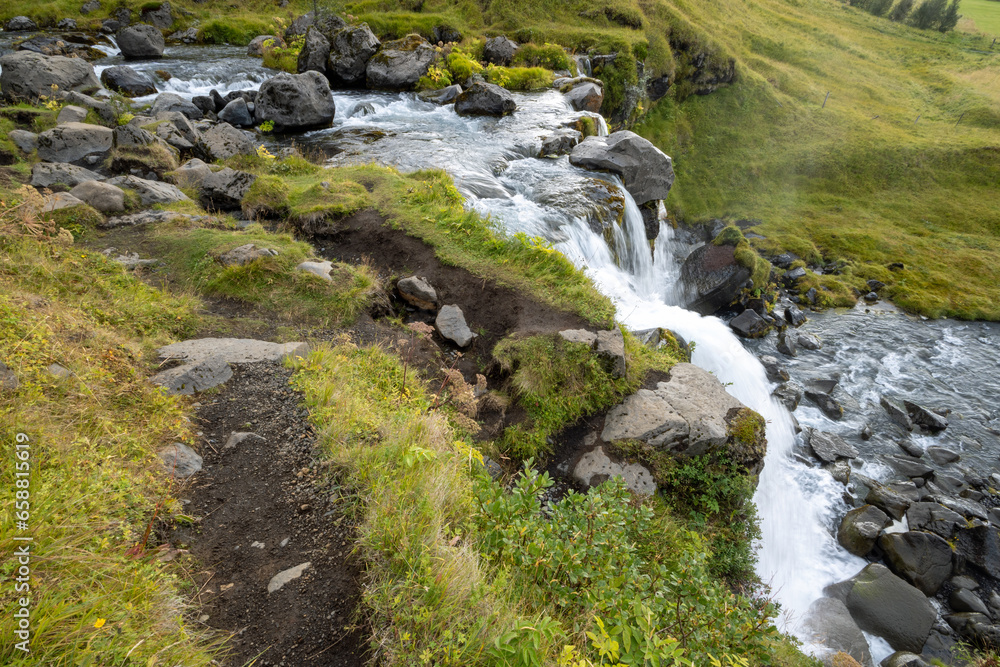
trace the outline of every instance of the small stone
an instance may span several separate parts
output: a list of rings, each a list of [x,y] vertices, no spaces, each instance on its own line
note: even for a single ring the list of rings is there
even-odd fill
[[[913,424],[907,410],[899,401],[883,395],[880,399],[880,403],[887,413],[890,419],[908,431],[912,431]]]
[[[878,292],[886,286],[883,282],[873,279],[869,279],[866,284],[869,290],[873,292]]]
[[[875,303],[879,300],[879,296],[876,292],[872,291],[867,293],[864,297],[865,303]]]
[[[904,401],[903,404],[906,411],[913,423],[928,431],[937,432],[946,429],[948,425],[947,419],[933,410],[919,405],[910,401]]]
[[[47,372],[56,378],[63,379],[71,377],[73,372],[59,364],[53,363],[46,368]]]
[[[158,455],[161,459],[167,472],[177,478],[187,479],[202,469],[203,458],[188,446],[181,443],[174,443],[159,450]]]
[[[754,310],[748,309],[729,322],[730,328],[739,335],[745,338],[759,338],[767,334],[770,330],[770,325],[757,313]]]
[[[787,370],[782,366],[777,358],[772,356],[761,356],[760,361],[766,372],[768,379],[773,382],[781,382],[788,381],[790,377]]]
[[[224,444],[223,449],[234,449],[247,440],[251,438],[257,438],[263,440],[263,438],[257,434],[250,432],[232,432]]]
[[[579,329],[574,330],[563,330],[558,333],[566,342],[583,344],[591,348],[595,348],[597,341],[597,337],[596,333],[587,330]]]
[[[0,390],[7,392],[15,391],[19,385],[19,381],[16,374],[2,362],[0,362]]]
[[[791,357],[797,357],[797,346],[795,341],[792,337],[782,333],[779,337],[777,348],[778,352]]]
[[[435,321],[436,328],[442,337],[455,343],[460,347],[467,347],[476,336],[467,325],[462,310],[456,305],[448,305],[441,308]]]
[[[61,109],[57,117],[57,124],[70,123],[82,123],[88,114],[87,110],[81,107],[73,105],[67,105]]]
[[[800,326],[806,322],[808,318],[806,316],[798,307],[791,305],[785,309],[785,320],[791,325],[795,327]]]
[[[437,302],[437,296],[436,291],[426,278],[415,276],[411,276],[398,281],[397,288],[402,298],[408,303],[418,308],[425,310],[435,310]]]
[[[272,593],[280,590],[283,586],[291,581],[301,577],[305,571],[311,567],[311,562],[306,562],[278,573],[270,580],[267,589],[268,593]]]
[[[623,335],[620,330],[614,329],[609,331],[601,331],[597,332],[596,354],[604,361],[607,368],[613,377],[618,378],[624,377],[626,373],[626,360]]]
[[[822,344],[818,338],[812,334],[800,333],[797,337],[797,342],[799,346],[809,350],[813,350],[813,351],[821,349]]]
[[[255,541],[251,543],[250,548],[256,548],[261,549],[261,550],[265,548],[265,544],[261,542],[257,541]]]
[[[289,541],[290,543],[290,538],[285,537],[280,543],[279,545],[282,549],[283,548],[288,545]]]
[[[256,260],[269,257],[278,256],[278,251],[268,248],[259,248],[253,243],[240,246],[218,256],[218,261],[224,266],[244,266]]]

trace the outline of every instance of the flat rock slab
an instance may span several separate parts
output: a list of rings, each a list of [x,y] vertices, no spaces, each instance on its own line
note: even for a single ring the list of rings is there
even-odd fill
[[[331,273],[333,264],[329,261],[305,261],[296,266],[296,269],[310,273],[328,282],[332,282]]]
[[[642,465],[635,463],[616,462],[609,457],[603,447],[597,447],[582,455],[572,471],[572,475],[582,484],[588,487],[594,487],[612,478],[618,477],[623,479],[630,490],[637,494],[644,495],[653,495],[658,489],[650,471]]]
[[[189,447],[181,443],[174,443],[159,450],[158,455],[161,459],[166,470],[175,477],[181,479],[187,479],[202,469],[203,461],[202,457]]]
[[[223,338],[204,338],[179,342],[161,348],[157,351],[161,359],[181,359],[189,361],[195,361],[218,357],[227,363],[253,363],[267,361],[277,361],[296,356],[302,357],[309,353],[309,345],[303,342],[278,343],[249,339]]]
[[[163,371],[152,377],[151,382],[164,388],[169,395],[189,395],[221,385],[232,377],[232,370],[222,356],[216,355]]]
[[[283,586],[291,581],[301,577],[305,571],[311,567],[311,562],[306,562],[278,573],[270,580],[267,589],[269,594],[280,590]]]

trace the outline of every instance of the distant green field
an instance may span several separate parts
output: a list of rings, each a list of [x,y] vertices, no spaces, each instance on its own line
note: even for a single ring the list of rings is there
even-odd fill
[[[972,20],[977,31],[989,33],[995,36],[1000,36],[1000,1],[994,0],[961,0],[961,11],[963,18]],[[959,26],[968,29],[972,26],[963,23]]]

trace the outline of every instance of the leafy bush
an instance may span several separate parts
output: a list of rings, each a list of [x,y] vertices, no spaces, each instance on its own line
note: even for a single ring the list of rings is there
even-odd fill
[[[777,608],[766,599],[733,595],[711,575],[697,537],[671,527],[667,517],[658,516],[650,505],[636,502],[618,478],[583,494],[571,493],[542,512],[541,495],[552,483],[546,474],[541,475],[527,467],[510,493],[487,479],[476,486],[477,522],[481,549],[496,567],[507,570],[529,605],[558,610],[560,616],[583,624],[594,664],[705,665],[719,658],[729,663],[736,655],[751,662],[767,660],[770,641],[778,635],[770,622]],[[649,545],[651,538],[666,539],[670,544]]]
[[[426,74],[419,79],[417,86],[417,90],[438,90],[450,86],[453,82],[451,74],[447,69],[443,69],[436,66],[431,66]]]

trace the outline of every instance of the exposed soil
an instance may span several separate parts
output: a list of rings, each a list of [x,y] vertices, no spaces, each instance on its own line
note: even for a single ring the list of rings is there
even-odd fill
[[[195,529],[178,529],[169,537],[173,545],[188,548],[202,569],[194,578],[206,624],[232,636],[224,665],[313,665],[355,667],[365,664],[365,629],[357,625],[356,613],[360,598],[360,565],[351,553],[356,535],[347,503],[337,495],[335,481],[313,455],[316,438],[298,393],[287,384],[292,371],[274,363],[233,365],[234,375],[217,396],[203,396],[196,416],[204,438],[200,449],[206,464],[187,490],[189,514],[203,519]],[[268,583],[277,573],[310,561],[311,566],[303,575],[269,594]],[[232,432],[256,433],[230,449],[224,445]]]

